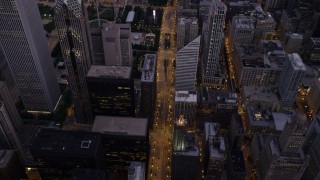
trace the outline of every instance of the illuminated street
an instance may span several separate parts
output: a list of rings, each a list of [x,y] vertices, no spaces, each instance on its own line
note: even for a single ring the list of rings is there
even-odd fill
[[[170,6],[164,7],[163,20],[161,29],[160,40],[160,46],[158,51],[157,72],[157,104],[155,118],[153,126],[153,129],[150,133],[150,139],[151,149],[149,163],[148,175],[149,179],[170,179],[171,175],[171,154],[172,148],[171,144],[172,140],[173,124],[174,112],[173,114],[174,100],[174,82],[175,76],[174,63],[176,52],[175,31],[176,33],[176,9],[177,1],[175,1],[173,7]],[[169,37],[170,44],[165,45],[166,36]]]

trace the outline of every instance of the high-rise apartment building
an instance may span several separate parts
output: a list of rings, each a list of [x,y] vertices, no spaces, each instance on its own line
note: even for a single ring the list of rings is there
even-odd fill
[[[303,43],[308,43],[309,39],[311,38],[317,27],[320,16],[318,12],[312,10],[304,9],[297,9],[292,11],[288,10],[283,10],[281,18],[278,29],[279,36],[281,41],[284,42],[286,38],[286,33],[298,33],[303,35]]]
[[[258,166],[258,176],[263,180],[285,179],[289,179],[300,180],[308,165],[311,157],[305,155],[303,152],[299,154],[294,155],[290,155],[290,156],[282,154],[276,139],[272,139],[272,140],[264,144],[263,150],[260,155],[260,163]]]
[[[307,121],[306,116],[302,113],[298,113],[293,116],[292,122],[287,122],[284,129],[281,134],[279,138],[270,135],[263,137],[260,135],[256,134],[254,138],[255,144],[252,145],[256,148],[252,148],[256,158],[257,154],[259,157],[255,162],[257,169],[257,173],[259,178],[264,180],[283,179],[294,179],[299,180],[302,176],[310,162],[310,156],[302,151],[302,146],[306,137],[307,131]],[[257,138],[258,135],[261,138]]]
[[[0,51],[2,51],[2,55],[0,55],[1,69],[8,83],[10,90],[16,89],[12,86],[16,86],[26,110],[35,113],[42,112],[49,113],[54,111],[60,95],[58,83],[54,71],[49,51],[45,37],[38,7],[35,1],[13,0],[2,0],[0,3]]]
[[[178,18],[185,17],[197,17],[198,13],[199,5],[199,0],[182,0],[178,2],[178,7],[177,16]]]
[[[280,96],[280,104],[282,108],[291,108],[293,105],[295,100],[296,94],[297,96],[299,86],[300,86],[306,71],[305,65],[299,55],[295,53],[291,54],[289,54],[282,72],[281,73],[279,79],[279,83],[278,87]]]
[[[268,36],[273,35],[275,34],[274,29],[275,31],[276,23],[276,22],[272,16],[269,12],[265,12],[261,9],[257,9],[250,15],[253,20],[254,20],[255,30],[253,41],[254,44],[257,45],[261,42],[259,41],[263,39],[268,39]]]
[[[308,126],[308,124],[306,116],[302,113],[297,113],[293,118],[290,123],[287,123],[284,128],[279,139],[279,145],[282,153],[287,154],[298,154],[299,151],[304,143],[306,131]]]
[[[302,34],[292,33],[287,33],[286,35],[286,39],[283,43],[284,48],[287,54],[295,53],[299,53],[299,51],[300,51],[303,39],[303,35]]]
[[[223,46],[224,32],[224,27],[226,15],[227,8],[225,4],[220,0],[215,0],[211,2],[209,12],[209,25],[208,36],[207,36],[209,41],[204,44],[204,48],[207,48],[204,52],[203,63],[203,83],[210,85],[221,85],[221,69],[224,67],[221,67],[221,61],[220,57],[221,51],[221,47]],[[203,38],[207,38],[204,35]]]
[[[178,20],[177,29],[177,50],[179,50],[192,41],[198,36],[199,27],[198,26],[198,19],[196,18],[181,18]]]
[[[196,85],[196,75],[198,62],[199,58],[200,42],[201,39],[199,35],[198,37],[181,49],[176,53],[176,72],[175,83],[176,91],[195,91]]]
[[[319,38],[314,37],[310,38],[309,42],[306,49],[305,48],[304,55],[304,60],[310,62],[310,63],[319,64],[320,62],[320,38]]]
[[[249,16],[241,15],[237,15],[232,18],[232,23],[230,29],[230,47],[233,48],[238,44],[251,44],[253,39],[255,29],[254,26],[252,18]]]
[[[55,15],[54,17],[59,36],[62,53],[66,66],[68,73],[68,79],[69,87],[72,93],[72,95],[76,120],[79,123],[92,123],[93,119],[92,111],[90,105],[86,81],[86,76],[92,62],[92,57],[90,43],[90,39],[87,19],[86,8],[84,5],[83,1],[73,0],[57,0],[55,10]]]
[[[260,4],[258,3],[253,3],[249,1],[229,1],[228,4],[227,19],[228,23],[229,21],[231,22],[233,17],[237,15],[251,13],[249,12],[253,12],[258,9],[262,9]]]

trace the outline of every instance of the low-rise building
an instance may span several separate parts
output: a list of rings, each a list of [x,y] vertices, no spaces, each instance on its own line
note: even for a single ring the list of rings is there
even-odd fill
[[[218,134],[219,127],[219,123],[205,123],[205,147],[204,168],[204,173],[206,178],[209,178],[218,179],[221,177],[223,168],[224,168],[226,155],[226,146],[224,138]]]

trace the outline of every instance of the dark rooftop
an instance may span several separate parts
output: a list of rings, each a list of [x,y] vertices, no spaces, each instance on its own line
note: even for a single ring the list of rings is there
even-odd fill
[[[85,169],[77,168],[72,171],[71,180],[90,180],[88,179],[97,180],[106,180],[106,176],[105,171],[93,169]]]
[[[230,157],[233,171],[236,172],[245,172],[245,166],[244,161],[243,154],[241,150],[230,150]]]
[[[48,156],[54,156],[58,157],[65,156],[72,158],[73,157],[84,157],[93,156],[97,153],[100,143],[100,135],[96,133],[85,132],[79,131],[67,131],[48,129],[42,129],[36,136],[32,144],[31,148],[31,152],[33,152],[39,156],[43,155]]]

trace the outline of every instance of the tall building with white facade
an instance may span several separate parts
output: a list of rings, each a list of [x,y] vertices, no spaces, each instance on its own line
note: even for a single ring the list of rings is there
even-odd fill
[[[196,85],[196,78],[197,68],[199,56],[200,44],[201,36],[199,36],[181,49],[176,53],[176,74],[175,85],[176,91],[195,91]]]
[[[54,111],[60,95],[58,83],[55,74],[52,61],[42,25],[38,7],[35,1],[15,0],[0,0],[0,51],[2,51],[2,55],[0,55],[1,66],[1,70],[8,81],[9,89],[15,89],[11,85],[16,86],[26,110],[33,112],[43,112],[48,113]]]
[[[92,111],[90,105],[86,80],[86,76],[92,62],[92,57],[90,44],[89,29],[87,21],[86,8],[82,0],[59,0],[56,2],[55,13],[55,17],[54,17],[56,26],[59,36],[62,53],[66,66],[68,73],[68,79],[69,85],[72,95],[76,120],[79,123],[92,123],[93,119]]]
[[[175,119],[179,119],[181,117],[187,121],[188,127],[194,130],[194,129],[196,125],[195,119],[196,120],[197,100],[197,95],[187,91],[176,91],[175,94],[175,106],[174,110],[175,115]]]
[[[215,77],[221,77],[221,68],[220,61],[221,47],[223,46],[224,34],[224,27],[226,15],[227,8],[225,4],[220,0],[213,0],[210,5],[210,12],[208,36],[207,36],[209,41],[205,42],[206,44],[203,45],[205,49],[204,53],[203,62],[203,83],[205,84],[212,85],[219,84],[220,80]],[[206,38],[205,36],[202,38]]]
[[[301,84],[304,77],[305,76],[306,68],[302,60],[298,54],[294,53],[292,54],[288,54],[288,58],[282,72],[281,72],[279,80],[278,86],[280,97],[280,104],[282,108],[292,108],[293,104],[294,104],[295,98],[298,92],[298,89]]]

